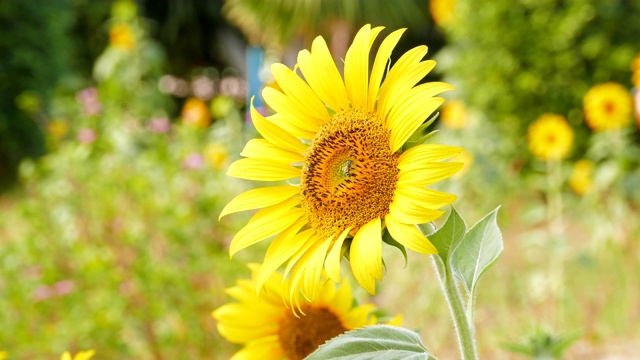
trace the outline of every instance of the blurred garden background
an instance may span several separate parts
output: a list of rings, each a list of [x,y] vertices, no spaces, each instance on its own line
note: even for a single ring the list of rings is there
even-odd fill
[[[500,204],[499,224],[504,234],[504,255],[483,280],[476,311],[477,338],[481,357],[489,359],[561,358],[574,359],[640,359],[640,89],[640,2],[631,0],[306,0],[126,0],[108,1],[68,0],[30,1],[4,0],[0,6],[0,359],[57,359],[65,351],[96,349],[96,359],[226,359],[239,348],[218,335],[211,311],[231,299],[222,291],[250,273],[243,262],[261,261],[267,243],[247,249],[229,261],[228,243],[248,214],[217,218],[224,204],[252,184],[227,177],[224,172],[255,132],[246,114],[247,98],[254,95],[261,106],[260,89],[272,82],[269,64],[280,61],[293,68],[297,52],[319,35],[325,37],[339,65],[357,29],[368,23],[392,29],[408,28],[391,60],[414,46],[425,44],[438,64],[426,81],[446,81],[454,85],[434,127],[439,130],[430,141],[462,146],[463,171],[439,187],[459,196],[454,205],[471,224]],[[443,359],[459,357],[449,315],[429,258],[412,253],[407,267],[400,251],[385,248],[386,274],[375,298],[354,287],[357,299],[374,303],[386,314],[404,313],[404,327],[418,330],[428,347]],[[531,126],[544,116],[557,118],[561,127]]]

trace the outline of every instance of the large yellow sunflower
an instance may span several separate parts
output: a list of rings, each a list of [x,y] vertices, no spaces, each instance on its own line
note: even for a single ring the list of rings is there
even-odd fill
[[[258,297],[255,291],[255,285],[258,268],[257,264],[250,264],[252,279],[237,280],[237,286],[227,289],[227,293],[238,301],[220,306],[212,314],[217,321],[218,332],[228,341],[245,345],[230,360],[277,359],[295,360],[304,358],[326,341],[347,331],[377,322],[377,318],[371,314],[374,309],[373,305],[353,306],[352,292],[348,282],[344,282],[336,289],[334,283],[329,281],[318,285],[316,299],[312,302],[306,302],[301,305],[302,314],[294,314],[284,304],[281,292],[283,279],[280,273],[276,272],[267,279],[262,296]],[[400,325],[401,317],[397,316],[386,324]]]
[[[569,153],[573,144],[574,135],[573,130],[564,117],[560,115],[550,114],[544,114],[531,124],[528,129],[528,142],[530,152],[536,157],[543,160],[559,160],[565,158]]]
[[[366,25],[357,34],[344,59],[344,80],[340,75],[323,38],[317,36],[310,50],[299,51],[297,67],[303,76],[281,64],[272,65],[272,71],[279,89],[267,86],[263,92],[264,100],[277,114],[265,118],[251,106],[252,121],[263,138],[250,140],[240,155],[247,157],[231,164],[227,174],[238,178],[268,182],[290,180],[289,185],[269,186],[250,190],[233,199],[221,212],[220,217],[233,212],[262,208],[234,237],[230,245],[230,255],[258,242],[276,235],[267,252],[256,279],[258,290],[275,270],[288,261],[285,271],[289,299],[298,303],[298,290],[308,299],[314,299],[314,292],[324,273],[339,283],[341,258],[347,252],[355,279],[370,293],[375,293],[375,280],[382,277],[382,235],[385,228],[395,240],[409,249],[431,255],[437,251],[415,225],[436,220],[444,212],[438,209],[454,201],[456,196],[425,188],[456,173],[463,164],[443,161],[457,155],[462,148],[433,144],[422,144],[403,151],[404,143],[445,100],[434,96],[453,87],[445,83],[435,82],[416,85],[436,64],[431,60],[422,61],[428,47],[419,46],[402,55],[385,76],[390,55],[404,30],[397,30],[383,40],[370,70],[369,55],[372,44],[382,28]]]
[[[631,113],[633,108],[631,93],[621,85],[613,82],[608,83],[600,84],[593,87],[588,91],[583,100],[584,112],[587,125],[594,131],[604,131],[622,128],[630,122]]]

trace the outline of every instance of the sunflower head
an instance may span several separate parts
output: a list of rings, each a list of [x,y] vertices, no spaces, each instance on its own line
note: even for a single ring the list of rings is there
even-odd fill
[[[219,333],[228,341],[244,345],[243,349],[234,355],[231,359],[280,359],[295,360],[304,358],[326,341],[347,331],[367,325],[375,324],[378,320],[372,314],[374,307],[370,305],[353,306],[352,292],[348,282],[343,282],[338,288],[330,281],[318,286],[316,299],[311,302],[305,302],[299,307],[303,312],[295,313],[285,306],[281,292],[282,275],[277,272],[272,274],[265,284],[262,296],[258,297],[254,290],[259,266],[251,263],[252,276],[251,280],[239,280],[235,286],[226,290],[237,302],[225,304],[213,311],[212,315],[216,319]],[[402,318],[397,316],[388,323],[398,326]]]
[[[416,85],[434,68],[435,62],[423,59],[427,52],[426,46],[418,46],[403,54],[387,72],[390,55],[404,30],[394,31],[382,41],[370,68],[369,60],[372,44],[383,28],[366,25],[358,32],[344,59],[344,78],[340,75],[323,38],[317,37],[309,50],[301,50],[296,67],[291,69],[281,64],[273,64],[272,70],[277,86],[263,89],[263,99],[277,113],[265,118],[251,106],[252,121],[263,138],[249,141],[241,154],[245,158],[232,163],[228,171],[229,176],[258,181],[290,181],[288,185],[269,186],[251,190],[234,198],[223,210],[221,215],[244,210],[262,208],[233,238],[230,247],[231,255],[244,248],[275,235],[258,273],[256,282],[259,289],[274,271],[286,263],[285,293],[291,302],[299,303],[298,291],[307,299],[314,299],[314,291],[325,276],[340,282],[340,265],[342,256],[347,254],[355,279],[370,293],[375,293],[375,281],[382,278],[382,232],[387,231],[400,244],[417,252],[432,254],[437,251],[415,225],[436,220],[443,212],[440,208],[451,203],[456,197],[426,187],[456,174],[463,164],[444,161],[457,155],[462,149],[445,145],[421,144],[404,151],[403,146],[444,100],[436,95],[453,87],[440,81]]]
[[[566,158],[570,151],[573,144],[574,133],[571,127],[563,116],[552,114],[544,114],[531,124],[528,129],[528,142],[530,152],[536,157],[542,160],[558,160]]]
[[[633,108],[631,93],[621,85],[613,82],[593,86],[587,93],[583,100],[584,114],[587,125],[594,131],[602,131],[618,129],[625,127],[631,120],[630,116]]]

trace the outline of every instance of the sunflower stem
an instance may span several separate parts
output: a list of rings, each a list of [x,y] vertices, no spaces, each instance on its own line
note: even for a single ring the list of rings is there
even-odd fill
[[[468,317],[459,288],[455,280],[451,266],[447,264],[438,256],[433,256],[434,261],[438,276],[440,280],[445,298],[448,304],[451,315],[458,340],[461,354],[463,360],[477,360],[478,356],[474,338],[474,329],[472,320]],[[473,302],[469,300],[469,306],[473,306]],[[470,316],[474,311],[470,310],[469,313]]]

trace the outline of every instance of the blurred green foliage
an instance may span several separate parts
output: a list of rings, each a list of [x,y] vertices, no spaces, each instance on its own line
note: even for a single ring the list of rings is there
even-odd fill
[[[105,26],[111,42],[97,58],[93,71],[96,86],[77,92],[66,89],[53,92],[54,82],[41,85],[52,93],[43,123],[50,152],[37,160],[23,160],[19,168],[21,188],[13,194],[0,199],[0,308],[12,310],[0,312],[0,349],[7,351],[10,359],[51,359],[68,350],[96,349],[98,358],[224,358],[233,346],[221,340],[209,312],[227,299],[221,289],[231,284],[236,275],[247,270],[241,263],[229,261],[227,250],[228,235],[238,226],[231,220],[218,222],[217,216],[224,204],[245,187],[243,183],[229,181],[222,171],[244,141],[243,117],[236,102],[223,97],[216,100],[216,122],[204,129],[192,127],[168,116],[176,112],[173,99],[159,91],[158,82],[165,66],[166,57],[158,44],[148,36],[148,26],[133,1],[121,0],[113,4],[111,17]],[[20,101],[25,109],[37,105],[40,96],[21,96]]]
[[[68,73],[71,69],[70,56],[71,42],[66,35],[73,23],[69,12],[70,7],[68,2],[63,0],[56,0],[43,3],[18,1],[3,1],[0,5],[0,88],[0,185],[6,185],[14,179],[20,159],[26,156],[35,156],[44,153],[43,137],[35,122],[45,109],[58,79]],[[22,99],[17,98],[22,94]]]
[[[630,89],[631,61],[640,51],[640,45],[637,40],[640,36],[640,3],[635,1],[563,0],[506,0],[488,1],[458,0],[454,21],[443,29],[449,43],[438,56],[440,71],[444,71],[447,80],[457,86],[457,95],[471,107],[483,111],[484,121],[497,122],[501,131],[515,136],[516,145],[512,150],[522,156],[526,153],[526,145],[522,136],[528,124],[544,113],[556,113],[566,116],[577,132],[578,148],[585,148],[588,130],[582,124],[582,98],[591,86],[604,82],[615,81]]]

